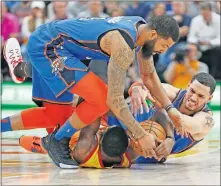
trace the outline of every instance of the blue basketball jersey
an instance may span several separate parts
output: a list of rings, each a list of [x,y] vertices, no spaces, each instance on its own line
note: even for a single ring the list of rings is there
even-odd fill
[[[190,133],[189,135],[188,133],[188,138],[184,137],[185,138],[180,137],[182,136],[178,134],[177,135],[176,130],[174,130],[175,143],[173,149],[172,148],[171,154],[177,154],[185,151],[191,148],[199,142],[203,140],[204,139],[198,140],[194,140]],[[181,88],[176,97],[172,102],[175,108],[179,109],[186,93],[187,91],[188,90],[183,90]],[[134,162],[139,163],[154,163],[158,162],[156,159],[152,158],[145,158],[141,156]],[[211,111],[208,105],[204,105],[200,110],[206,112]],[[145,121],[141,118],[145,118],[146,117],[141,117],[140,116],[141,120],[138,121],[140,122]]]
[[[126,35],[132,42],[134,49],[136,44],[137,36],[137,23],[146,23],[144,19],[140,17],[136,16],[129,16],[131,17],[123,16],[120,17],[102,18],[87,18],[69,19],[65,20],[57,21],[47,24],[48,29],[56,33],[53,34],[57,35],[60,34],[68,41],[65,45],[74,56],[81,60],[90,59],[96,59],[103,60],[108,62],[109,56],[104,52],[100,49],[99,43],[100,39],[103,35],[109,31],[113,30],[117,30]]]
[[[175,144],[172,150],[171,154],[175,154],[180,153],[187,150],[191,148],[199,142],[203,140],[204,139],[198,140],[194,140],[190,133],[188,136],[190,137],[186,138],[187,137],[182,138],[181,135],[177,134],[176,131],[177,130],[174,130]],[[175,108],[179,109],[186,93],[187,91],[188,90],[183,90],[181,89],[177,95],[173,102],[173,104],[175,107]],[[198,111],[202,111],[206,112],[211,111],[207,104],[206,104]]]

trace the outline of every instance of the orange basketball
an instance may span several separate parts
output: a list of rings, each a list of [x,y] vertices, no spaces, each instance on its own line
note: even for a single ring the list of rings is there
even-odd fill
[[[166,133],[163,127],[158,123],[154,121],[150,121],[148,120],[140,123],[142,127],[143,127],[145,131],[152,134],[156,136],[161,140],[164,140],[166,137]],[[138,154],[142,156],[143,154],[142,150],[138,144],[137,144],[132,140],[130,140],[130,145]]]

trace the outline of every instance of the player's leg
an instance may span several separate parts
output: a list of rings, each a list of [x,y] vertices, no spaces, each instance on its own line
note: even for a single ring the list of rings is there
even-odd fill
[[[43,105],[46,111],[45,110],[45,114],[50,121],[50,126],[46,124],[44,124],[45,120],[46,119],[42,118],[41,123],[35,123],[35,126],[32,128],[38,128],[38,127],[43,125],[42,129],[43,128],[48,127],[46,129],[48,133],[49,134],[53,132],[57,124],[58,125],[62,126],[66,120],[70,117],[73,111],[73,109],[72,105],[62,105],[49,103],[45,102]],[[40,142],[41,142],[41,138],[37,136],[23,136],[19,138],[19,143],[22,147],[31,152],[44,153],[46,153],[45,149],[44,151],[43,149]],[[34,115],[33,116],[31,121],[35,120]],[[33,127],[33,123],[31,122],[28,123],[31,124]]]
[[[28,47],[28,54],[34,69],[45,82],[53,93],[55,99],[61,99],[68,91],[72,93],[72,96],[75,92],[86,100],[77,107],[76,111],[59,130],[58,135],[55,137],[57,130],[49,136],[48,135],[45,141],[50,141],[50,145],[49,154],[55,163],[62,166],[71,163],[71,159],[65,158],[69,155],[66,151],[61,149],[68,149],[68,143],[71,136],[78,130],[86,126],[107,112],[108,108],[106,105],[106,100],[107,88],[105,83],[92,72],[88,72],[88,68],[78,59],[72,55],[69,51],[65,49],[66,45],[65,40],[61,37],[57,37],[52,40],[51,36],[47,36],[47,32],[43,33],[44,29],[43,27],[40,31],[38,28],[36,33],[30,37]],[[44,148],[48,150],[48,144],[45,144],[43,139]],[[41,41],[45,40],[45,42]],[[63,165],[59,163],[63,163]]]
[[[55,125],[62,124],[71,116],[73,108],[71,105],[65,105],[53,104],[45,102],[43,105],[43,107],[39,107],[27,109],[23,111],[22,111],[18,114],[4,118],[1,121],[1,131],[3,132],[21,130],[26,130],[38,128],[53,128],[57,126]]]

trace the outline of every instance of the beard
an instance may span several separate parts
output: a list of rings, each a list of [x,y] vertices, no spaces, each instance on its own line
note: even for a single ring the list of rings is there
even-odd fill
[[[156,42],[156,39],[155,39],[151,41],[146,41],[142,47],[141,53],[142,53],[143,58],[147,58],[146,59],[152,56],[154,46]]]

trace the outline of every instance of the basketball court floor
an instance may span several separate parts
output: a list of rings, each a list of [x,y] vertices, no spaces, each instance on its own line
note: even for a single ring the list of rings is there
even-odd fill
[[[81,168],[77,169],[67,170],[57,168],[46,155],[30,153],[22,149],[18,144],[18,137],[25,133],[26,134],[34,134],[42,136],[46,133],[41,130],[34,130],[27,132],[22,131],[11,133],[4,133],[2,136],[2,149],[1,160],[2,185],[220,185],[220,112],[216,112],[214,116],[216,120],[216,123],[214,128],[208,136],[199,144],[190,150],[182,154],[170,156],[165,164],[133,165],[131,169],[85,169]],[[3,112],[3,117],[9,113]]]

